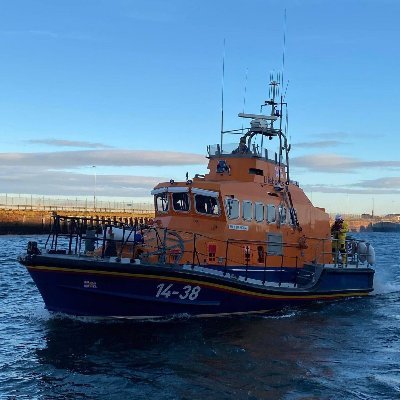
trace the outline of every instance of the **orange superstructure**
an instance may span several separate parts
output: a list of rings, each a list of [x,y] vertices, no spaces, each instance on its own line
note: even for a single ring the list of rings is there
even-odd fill
[[[313,206],[297,182],[289,179],[289,155],[290,147],[279,123],[279,129],[273,126],[282,120],[283,101],[276,104],[274,91],[279,82],[272,81],[272,99],[266,102],[271,108],[271,115],[251,114],[238,114],[243,118],[251,118],[250,127],[242,133],[239,143],[231,144],[220,144],[208,147],[208,173],[183,182],[166,182],[158,184],[153,191],[156,213],[155,226],[162,230],[179,233],[183,238],[179,246],[174,238],[168,247],[171,257],[178,256],[180,264],[191,263],[194,255],[198,264],[205,265],[226,265],[286,267],[300,267],[307,263],[316,262],[322,264],[332,262],[329,218],[325,210]],[[278,152],[271,158],[271,152],[264,148],[263,143],[274,138],[279,140]],[[151,254],[149,242],[150,232],[146,242],[148,247],[141,250]]]
[[[276,174],[276,165],[274,161],[263,159],[250,154],[245,156],[210,156],[209,167],[210,172],[202,178],[196,177],[187,183],[160,183],[154,190],[156,201],[156,215],[155,222],[159,227],[189,234],[198,234],[197,251],[203,256],[200,261],[205,264],[219,262],[225,263],[227,241],[232,243],[229,253],[230,261],[239,264],[264,265],[267,257],[268,265],[280,267],[284,258],[284,266],[300,266],[307,262],[316,261],[322,263],[330,262],[330,236],[329,215],[323,210],[313,206],[301,188],[294,182],[279,184]],[[215,210],[200,210],[199,201],[212,199]],[[217,164],[223,159],[228,164],[229,171],[217,173]],[[187,199],[187,208],[181,209],[174,205],[179,197]],[[268,246],[279,247],[278,242],[282,241],[282,253],[278,248],[276,256],[268,250]],[[210,258],[208,249],[209,243],[214,243],[215,255]],[[192,254],[191,240],[186,244],[185,253]],[[159,198],[163,198],[167,205],[164,210],[160,206]],[[182,263],[192,261],[183,257]],[[285,183],[285,172],[281,175]],[[240,247],[240,241],[246,242]]]

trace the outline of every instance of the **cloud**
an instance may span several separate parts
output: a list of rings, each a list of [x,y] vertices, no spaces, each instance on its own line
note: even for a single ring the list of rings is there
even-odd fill
[[[202,165],[206,163],[206,158],[202,155],[190,153],[132,150],[92,150],[32,153],[0,153],[0,166],[15,166],[19,165],[35,167],[42,167],[60,170],[91,166],[89,165],[104,166],[122,167],[131,166],[169,166],[192,165]]]
[[[25,193],[45,195],[51,195],[86,196],[93,195],[94,189],[94,175],[92,170],[88,173],[81,173],[77,170],[95,165],[99,167],[108,167],[157,166],[155,167],[201,165],[206,164],[206,159],[203,155],[177,152],[126,150],[110,149],[112,150],[93,150],[71,151],[28,153],[0,153],[0,185],[2,193]],[[151,189],[161,181],[169,181],[170,177],[166,177],[119,175],[102,175],[96,174],[96,193],[100,196],[114,197],[118,196],[127,197],[138,197],[149,196]]]
[[[400,161],[368,161],[362,160],[352,157],[343,156],[334,154],[312,154],[314,155],[301,156],[292,158],[291,162],[293,166],[306,169],[315,172],[338,173],[348,173],[356,171],[363,168],[400,168]]]
[[[379,195],[386,194],[393,195],[393,194],[400,195],[400,189],[392,188],[374,188],[372,187],[368,189],[364,188],[360,188],[356,187],[356,184],[352,185],[342,186],[327,185],[321,184],[309,185],[301,185],[302,189],[307,192],[324,193],[336,193],[351,194],[374,195]]]
[[[400,195],[400,176],[396,177],[384,177],[376,179],[367,180],[363,180],[359,182],[355,182],[350,184],[342,185],[317,184],[311,185],[310,184],[302,185],[303,190],[310,192],[333,193],[360,194],[393,194]]]
[[[337,140],[325,140],[323,141],[315,141],[305,142],[293,143],[293,147],[296,148],[325,148],[348,144],[346,142]]]
[[[138,166],[173,166],[205,164],[206,160],[204,156],[197,154],[174,152],[127,150],[97,150],[25,153],[0,153],[0,185],[2,192],[15,193],[27,193],[49,195],[87,196],[94,193],[94,175],[78,173],[71,170],[94,165],[99,166],[123,167]],[[149,196],[150,190],[161,181],[166,181],[170,178],[158,177],[122,175],[96,175],[96,193],[100,196],[116,197],[114,196],[133,197]]]
[[[105,149],[108,148],[112,148],[112,146],[106,145],[101,143],[81,141],[62,140],[58,139],[53,139],[49,138],[51,139],[34,139],[25,141],[28,143],[35,144],[43,144],[52,146],[65,147],[72,147],[91,148],[95,149],[96,148],[101,148]]]
[[[383,177],[381,178],[369,180],[364,180],[360,182],[355,184],[357,186],[367,188],[373,188],[384,189],[397,190],[397,192],[400,192],[400,177]]]
[[[0,169],[0,184],[2,188],[2,192],[15,193],[24,193],[46,195],[89,196],[93,196],[95,187],[93,175],[62,171],[50,171],[39,168],[22,167],[8,167]],[[160,182],[168,180],[164,177],[153,177],[122,175],[96,175],[96,193],[98,196],[117,197],[140,197],[149,196],[151,189]]]

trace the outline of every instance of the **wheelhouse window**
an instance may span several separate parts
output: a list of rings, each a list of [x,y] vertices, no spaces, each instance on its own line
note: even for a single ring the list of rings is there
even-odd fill
[[[279,207],[279,220],[280,224],[286,224],[287,220],[287,211],[286,207],[280,206]]]
[[[276,210],[274,205],[269,204],[268,206],[267,204],[267,217],[266,215],[267,221],[268,223],[272,223],[276,222]]]
[[[264,204],[262,203],[257,203],[259,202],[255,203],[255,220],[258,222],[262,222],[264,219]]]
[[[195,194],[194,198],[195,200],[195,208],[198,213],[210,215],[219,215],[219,205],[218,198],[211,196],[204,195],[200,194]]]
[[[225,200],[226,214],[229,220],[230,219],[235,219],[239,218],[239,201],[230,197],[227,197]]]
[[[297,218],[297,213],[295,208],[289,208],[288,211],[288,223],[293,226],[297,225],[296,224]]]
[[[190,208],[189,199],[188,193],[172,193],[172,201],[173,209],[176,211],[181,211],[186,212],[184,211],[189,211]]]
[[[163,192],[161,193],[159,193],[154,196],[155,200],[155,206],[157,211],[160,212],[167,212],[169,208],[168,192]]]
[[[252,202],[250,201],[243,201],[243,205],[242,216],[244,220],[251,220],[253,216],[252,213]]]

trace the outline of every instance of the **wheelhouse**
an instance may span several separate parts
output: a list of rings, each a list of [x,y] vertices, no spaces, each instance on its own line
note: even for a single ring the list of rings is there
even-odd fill
[[[244,199],[243,200],[230,196],[221,197],[220,193],[216,191],[194,187],[186,186],[178,186],[172,187],[161,187],[153,190],[154,202],[157,217],[167,216],[171,214],[178,215],[201,215],[205,217],[218,217],[223,216],[225,221],[234,222],[240,222],[246,224],[252,223],[270,225],[283,225],[294,226],[294,222],[291,216],[290,211],[286,206],[278,202],[274,203]]]

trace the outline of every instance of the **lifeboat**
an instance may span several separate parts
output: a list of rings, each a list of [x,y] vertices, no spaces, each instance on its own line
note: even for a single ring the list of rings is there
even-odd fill
[[[27,252],[18,259],[29,271],[50,311],[79,315],[136,318],[162,318],[181,314],[199,317],[266,312],[284,307],[303,305],[317,301],[328,301],[368,295],[373,289],[375,253],[372,246],[349,237],[345,247],[346,257],[337,257],[332,241],[328,215],[324,209],[313,206],[298,182],[291,179],[289,158],[290,148],[283,124],[286,105],[282,96],[277,101],[280,82],[272,77],[270,84],[270,97],[261,107],[269,107],[269,113],[237,115],[248,122],[249,128],[221,132],[220,143],[207,146],[208,172],[180,182],[172,180],[158,184],[151,193],[154,198],[155,217],[151,224],[117,225],[103,222],[101,229],[91,230],[86,219],[56,215],[50,248],[39,249],[34,241],[29,243]],[[62,235],[57,228],[62,222],[71,227],[66,240],[57,240]],[[276,141],[278,151],[273,151],[265,145]],[[228,135],[235,138],[230,144],[224,140]]]

